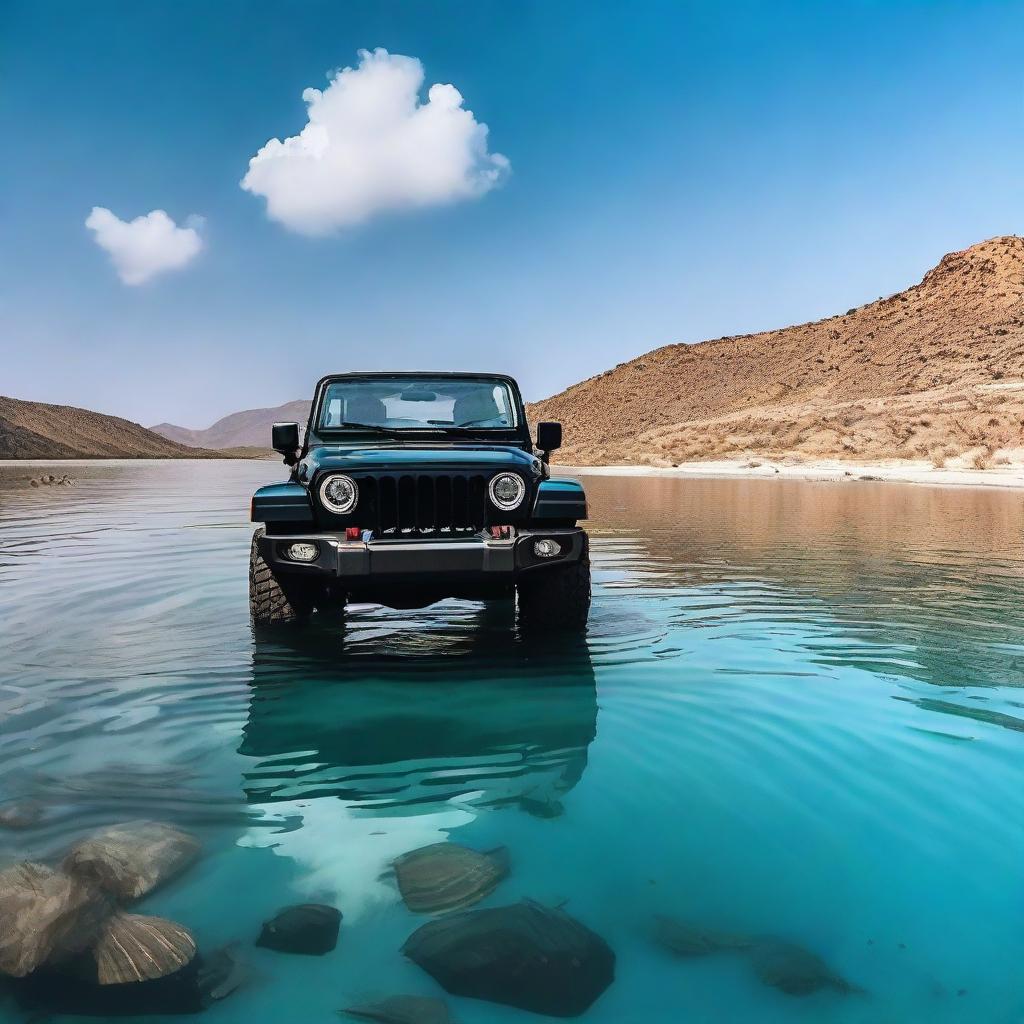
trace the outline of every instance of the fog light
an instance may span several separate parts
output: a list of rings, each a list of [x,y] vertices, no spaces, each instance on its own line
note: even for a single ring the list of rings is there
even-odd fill
[[[287,557],[291,560],[301,562],[311,562],[316,559],[319,551],[318,547],[315,543],[305,542],[291,544],[286,550]]]
[[[534,540],[533,549],[535,555],[542,558],[550,558],[558,555],[561,551],[561,546],[553,539],[546,538]]]

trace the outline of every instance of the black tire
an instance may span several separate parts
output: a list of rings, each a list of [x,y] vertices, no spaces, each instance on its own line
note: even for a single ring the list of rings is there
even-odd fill
[[[313,612],[316,602],[313,590],[302,585],[301,581],[283,581],[276,577],[260,553],[257,541],[266,531],[261,527],[254,532],[251,545],[249,577],[249,599],[251,619],[254,625],[263,626],[275,624],[300,622],[306,620]]]
[[[588,547],[586,541],[580,561],[565,566],[535,571],[523,577],[517,585],[517,608],[519,625],[523,629],[533,631],[583,631],[586,626],[591,600],[591,577]]]

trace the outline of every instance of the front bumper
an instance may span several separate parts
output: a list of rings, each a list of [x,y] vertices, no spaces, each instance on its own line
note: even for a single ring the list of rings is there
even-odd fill
[[[578,527],[517,530],[511,539],[500,540],[479,534],[468,538],[384,538],[369,540],[347,540],[344,533],[326,532],[295,535],[264,535],[257,540],[261,554],[275,572],[337,580],[357,586],[369,583],[432,583],[442,579],[480,580],[513,582],[522,574],[579,561],[586,550],[587,540],[585,531]],[[312,562],[300,562],[287,557],[288,546],[302,542],[317,544],[318,554]],[[561,550],[555,557],[542,558],[533,552],[534,541],[548,537],[558,543]]]

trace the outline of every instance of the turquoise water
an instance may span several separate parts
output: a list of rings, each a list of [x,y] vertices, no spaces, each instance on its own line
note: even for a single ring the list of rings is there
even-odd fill
[[[433,981],[397,951],[423,918],[406,911],[385,869],[397,854],[449,837],[477,849],[507,845],[513,870],[484,905],[530,897],[565,909],[606,938],[617,954],[616,981],[582,1018],[596,1022],[1020,1022],[1024,1017],[1024,736],[1023,503],[1020,495],[875,484],[589,478],[595,570],[594,608],[585,644],[525,645],[505,609],[447,602],[416,613],[365,607],[292,638],[253,639],[246,606],[249,492],[281,472],[269,462],[73,466],[76,487],[29,489],[30,467],[0,468],[0,794],[42,798],[48,815],[37,829],[0,832],[0,862],[53,855],[96,824],[143,816],[179,822],[203,839],[203,860],[141,906],[189,925],[204,950],[239,941],[251,970],[248,984],[204,1013],[211,1022],[335,1021],[338,1008],[396,993],[442,994]],[[660,912],[712,928],[781,936],[814,951],[866,994],[791,997],[759,984],[741,956],[677,959],[651,941],[652,917]],[[251,946],[263,922],[285,904],[330,901],[345,913],[338,948],[323,958],[292,957]],[[487,1003],[449,998],[460,1024],[546,1019]],[[24,1019],[10,1001],[0,1003],[2,1020]]]

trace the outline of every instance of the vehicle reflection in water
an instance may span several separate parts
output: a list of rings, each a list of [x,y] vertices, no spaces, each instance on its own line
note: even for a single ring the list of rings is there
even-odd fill
[[[469,808],[514,805],[541,816],[557,816],[561,798],[580,781],[596,731],[597,707],[593,667],[584,641],[521,639],[515,631],[510,606],[475,607],[448,601],[442,612],[429,608],[417,618],[384,609],[353,611],[344,629],[335,622],[319,623],[293,633],[259,634],[254,638],[251,698],[239,753],[255,760],[243,774],[247,800],[261,804],[338,796],[352,809],[372,811],[374,815],[430,813],[441,803],[456,801]]]

